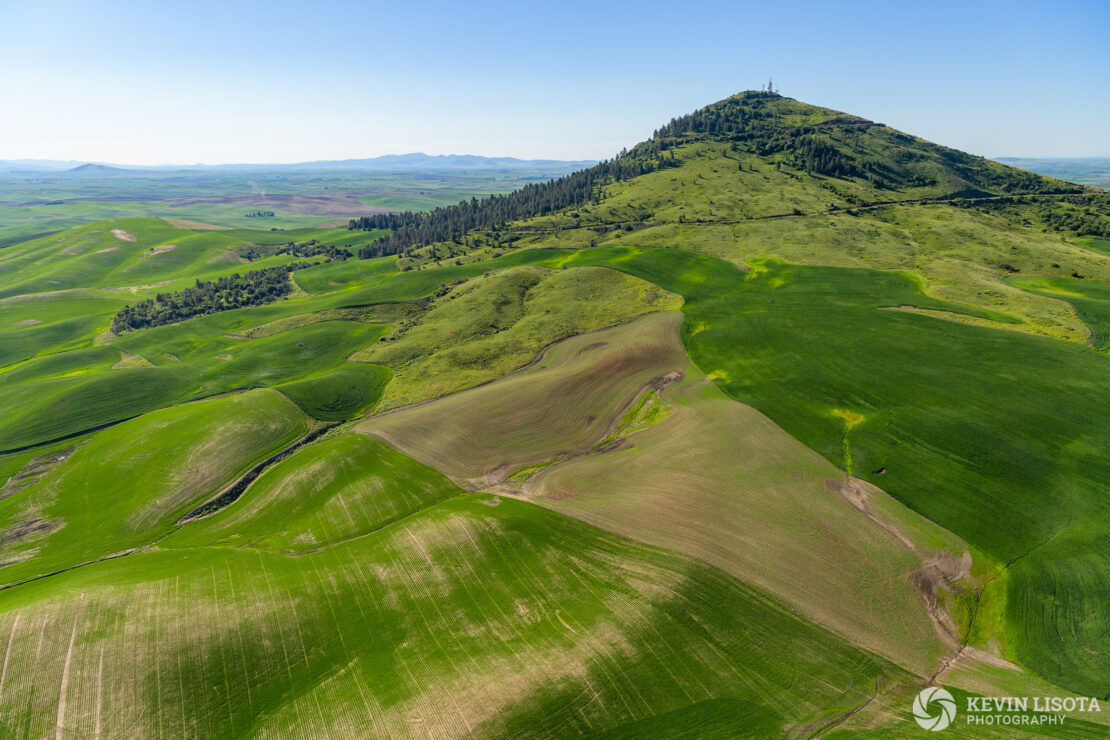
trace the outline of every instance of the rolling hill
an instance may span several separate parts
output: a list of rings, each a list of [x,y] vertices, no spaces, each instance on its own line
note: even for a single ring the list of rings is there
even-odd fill
[[[9,736],[258,737],[816,737],[915,736],[910,703],[922,686],[943,685],[956,696],[1110,697],[1106,538],[1110,535],[1110,410],[1099,399],[1110,382],[1110,199],[1106,193],[946,148],[864,119],[764,92],[745,92],[671,121],[612,160],[502,196],[353,221],[350,229],[296,230],[321,249],[299,258],[268,230],[208,229],[146,217],[101,221],[0,248],[0,725]],[[204,314],[163,312],[163,325],[114,332],[112,316],[143,299],[170,307],[202,280],[216,286]],[[255,294],[231,277],[256,269],[290,266],[282,296]],[[1110,713],[1071,712],[1060,734],[1105,737]],[[957,727],[947,731],[961,737],[1041,736],[1043,727]]]

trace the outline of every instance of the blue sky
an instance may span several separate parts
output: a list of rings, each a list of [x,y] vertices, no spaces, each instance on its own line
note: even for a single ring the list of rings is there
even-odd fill
[[[869,117],[934,141],[988,156],[1110,156],[1110,2],[789,2],[469,2],[151,2],[0,0],[0,158],[82,159],[129,163],[270,162],[359,157],[415,151],[574,159],[603,158],[648,136],[657,124],[738,91],[758,87],[772,74],[784,95]]]

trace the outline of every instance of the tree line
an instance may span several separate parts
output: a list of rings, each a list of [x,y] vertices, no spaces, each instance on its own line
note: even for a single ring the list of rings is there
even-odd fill
[[[580,171],[546,182],[528,184],[521,189],[506,195],[494,195],[480,200],[476,198],[426,212],[410,212],[382,214],[352,219],[348,227],[353,230],[387,229],[392,232],[359,249],[358,256],[362,259],[403,253],[408,249],[461,238],[471,231],[495,227],[510,221],[539,216],[600,200],[602,186],[678,164],[672,156],[664,156],[665,147],[658,142],[646,142],[629,151],[625,149],[616,157]]]
[[[1089,192],[1054,198],[999,198],[988,201],[974,201],[958,200],[951,203],[957,207],[976,208],[985,211],[1002,211],[1012,215],[1025,217],[1034,216],[1040,219],[1048,229],[1058,232],[1071,232],[1078,236],[1110,239],[1110,193]]]
[[[271,267],[207,281],[196,280],[195,286],[171,293],[159,293],[154,298],[141,301],[134,305],[126,306],[116,313],[112,321],[112,331],[116,333],[168,324],[211,313],[272,302],[292,291],[289,276],[290,272],[318,263],[299,262],[291,264]]]

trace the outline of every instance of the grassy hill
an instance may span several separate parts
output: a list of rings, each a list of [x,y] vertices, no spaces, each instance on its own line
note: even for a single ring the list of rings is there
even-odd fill
[[[427,736],[905,736],[919,731],[908,713],[914,693],[931,682],[965,695],[1108,696],[1106,611],[1110,412],[1097,399],[1110,382],[1110,200],[1104,193],[948,149],[867,120],[766,93],[747,92],[674,120],[609,162],[517,193],[340,229],[252,230],[143,218],[106,220],[0,248],[0,728],[14,737],[72,734],[192,737]],[[197,285],[214,282],[210,312],[128,332],[110,329],[120,308]],[[280,297],[265,299],[220,278],[297,262]],[[1099,737],[1110,718],[1073,713],[1066,733]],[[278,250],[290,240],[332,246],[307,260]],[[959,727],[953,735],[1009,736]]]

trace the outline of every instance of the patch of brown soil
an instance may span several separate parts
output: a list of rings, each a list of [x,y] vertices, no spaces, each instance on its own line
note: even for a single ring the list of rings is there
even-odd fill
[[[137,242],[137,237],[125,230],[119,229],[112,229],[111,233],[118,239],[129,242]]]
[[[909,550],[922,559],[922,565],[908,574],[908,580],[918,593],[942,643],[952,652],[929,681],[933,682],[962,662],[979,662],[989,666],[1021,670],[1018,666],[982,650],[964,644],[952,616],[939,602],[938,595],[941,590],[953,590],[955,584],[969,576],[972,563],[971,553],[966,551],[959,557],[949,552],[941,551],[926,555],[907,537],[891,523],[878,516],[868,504],[868,500],[873,491],[880,490],[869,483],[850,476],[842,481],[827,479],[826,484],[831,492],[838,494],[867,516],[870,520],[904,544]]]
[[[151,248],[140,256],[140,258],[144,258],[168,252],[178,248],[174,243]]]
[[[923,565],[909,574],[909,580],[922,597],[926,610],[937,629],[938,634],[943,643],[951,649],[960,651],[962,647],[956,626],[951,616],[938,602],[938,593],[943,589],[948,590],[957,582],[969,575],[972,559],[967,551],[959,558],[950,553],[942,552],[925,559]]]
[[[33,319],[27,319],[19,321],[13,323],[14,326],[24,326],[39,325],[43,323],[41,321]]]
[[[31,516],[26,519],[19,521],[0,531],[0,546],[6,546],[40,539],[61,528],[61,524],[41,516]]]
[[[55,451],[32,458],[16,473],[10,477],[0,488],[0,500],[7,498],[37,482],[50,471],[70,457],[77,448],[71,447],[63,450]]]
[[[164,220],[171,225],[176,227],[195,231],[218,230],[228,230],[232,227],[211,224],[202,222],[183,219],[165,218]]]
[[[922,554],[918,549],[915,544],[891,523],[878,516],[868,503],[869,498],[873,491],[881,490],[866,481],[850,476],[845,480],[826,479],[825,483],[829,491],[842,497],[874,523],[897,539],[909,550],[921,558]]]
[[[677,332],[682,315],[669,312],[644,316],[622,325],[572,337],[547,348],[528,365],[498,380],[431,401],[393,409],[359,424],[355,430],[379,437],[417,459],[451,475],[465,487],[476,490],[502,484],[512,470],[591,450],[612,432],[622,416],[649,387],[654,388],[682,375],[671,371],[685,362]],[[583,353],[583,347],[601,344],[598,348]]]
[[[101,254],[116,251],[119,247],[110,247],[95,251],[93,254]]]

